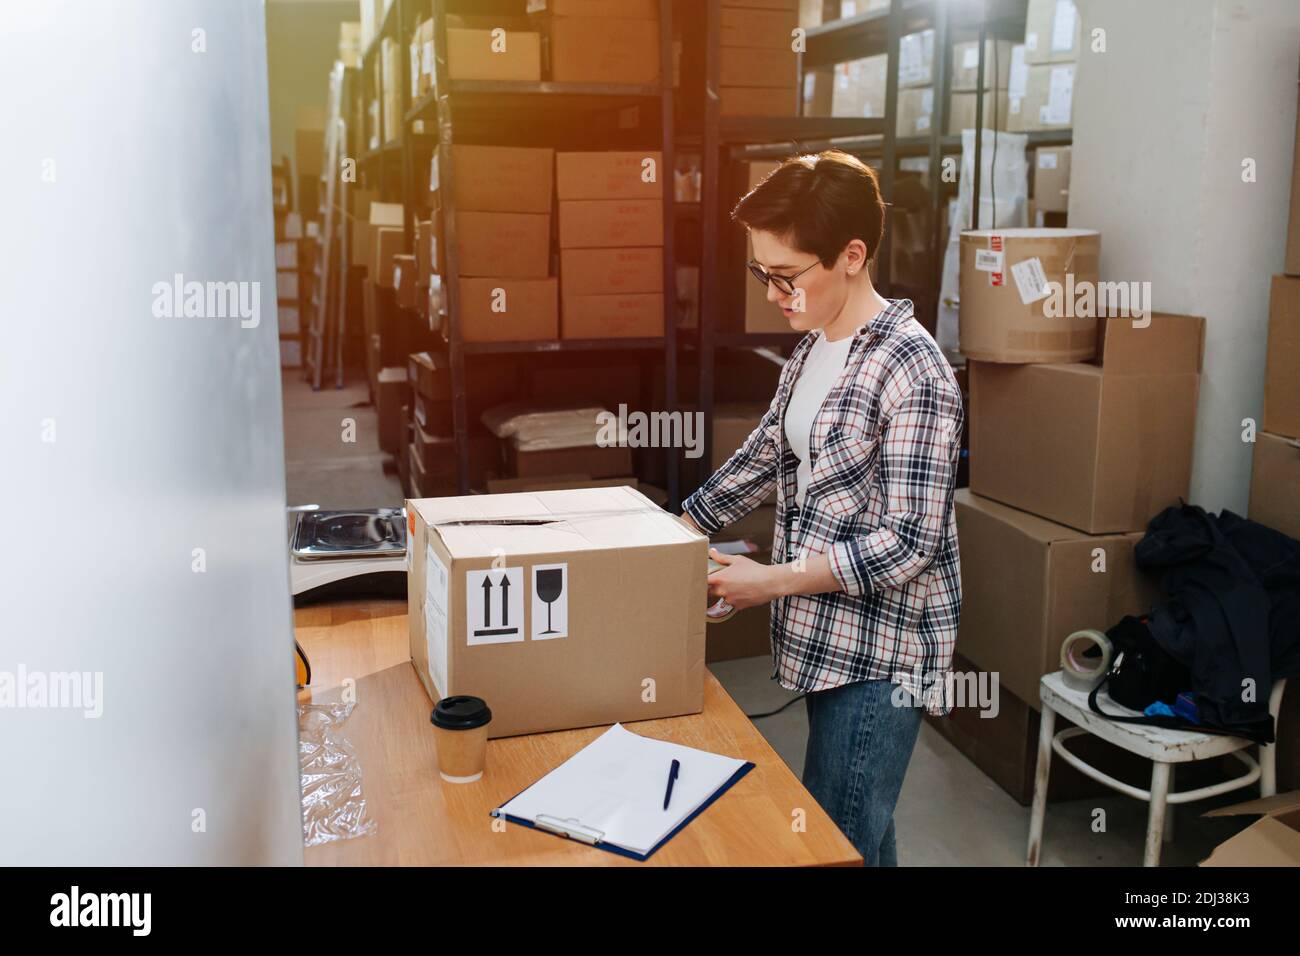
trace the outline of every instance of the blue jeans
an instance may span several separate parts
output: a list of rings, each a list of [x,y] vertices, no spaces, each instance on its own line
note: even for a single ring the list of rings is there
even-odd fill
[[[803,776],[804,785],[864,858],[867,866],[898,866],[893,813],[919,730],[923,711],[905,691],[897,690],[897,696],[908,706],[894,706],[895,684],[887,680],[871,680],[810,693],[806,697],[809,731]]]

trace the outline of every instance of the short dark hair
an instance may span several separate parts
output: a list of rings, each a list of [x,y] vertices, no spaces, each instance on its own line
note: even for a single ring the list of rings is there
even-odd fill
[[[830,268],[851,240],[859,239],[865,244],[868,259],[874,259],[883,237],[885,209],[875,172],[861,160],[840,150],[831,149],[816,153],[790,157],[739,200],[732,212],[732,218],[750,228],[773,232],[796,249],[817,255],[823,265]]]

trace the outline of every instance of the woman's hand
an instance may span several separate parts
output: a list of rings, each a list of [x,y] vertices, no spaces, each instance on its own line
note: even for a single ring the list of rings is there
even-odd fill
[[[738,610],[767,603],[780,596],[775,585],[774,568],[740,555],[725,555],[712,548],[708,552],[712,559],[725,566],[708,577],[708,591],[711,603],[720,597]]]

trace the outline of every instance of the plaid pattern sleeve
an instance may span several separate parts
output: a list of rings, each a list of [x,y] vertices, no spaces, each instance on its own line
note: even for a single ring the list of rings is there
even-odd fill
[[[690,515],[702,532],[711,535],[748,514],[761,504],[773,490],[778,478],[780,417],[778,400],[774,400],[759,424],[737,451],[693,494],[683,502],[683,510]]]
[[[950,383],[930,377],[915,383],[890,413],[881,433],[879,470],[885,512],[880,527],[867,534],[832,543],[827,552],[833,574],[846,594],[855,596],[902,585],[927,569],[942,549],[955,482],[956,464],[954,452],[958,447],[963,412],[960,396]]]

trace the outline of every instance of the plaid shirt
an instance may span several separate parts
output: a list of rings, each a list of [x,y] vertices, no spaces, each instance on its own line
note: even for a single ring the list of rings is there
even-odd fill
[[[894,299],[870,324],[856,330],[843,374],[831,389],[812,426],[809,450],[812,472],[802,508],[795,507],[797,459],[784,437],[783,418],[795,383],[818,332],[803,337],[784,366],[772,404],[758,426],[733,456],[683,504],[702,531],[711,535],[752,511],[777,487],[773,563],[784,563],[825,553],[842,591],[774,600],[771,625],[774,678],[790,690],[817,691],[866,680],[887,679],[902,686],[935,715],[950,711],[950,671],[961,600],[954,492],[963,417],[961,395],[950,366],[926,331],[914,319],[911,301]]]

